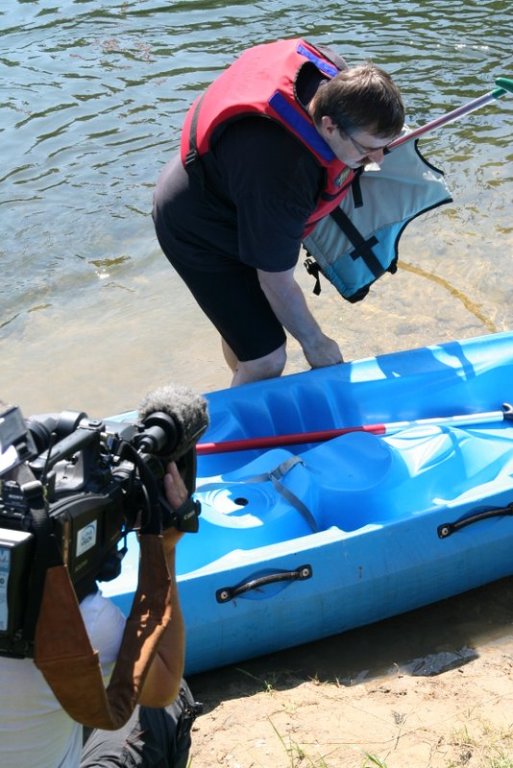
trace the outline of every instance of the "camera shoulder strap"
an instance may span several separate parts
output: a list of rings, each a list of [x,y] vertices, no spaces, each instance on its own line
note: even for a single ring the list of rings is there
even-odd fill
[[[76,721],[89,727],[115,731],[125,724],[134,710],[162,635],[171,619],[172,591],[161,536],[153,534],[140,535],[140,556],[138,584],[113,673],[108,688],[104,686],[98,652],[92,648],[82,617],[76,595],[66,565],[57,565],[49,568],[46,573],[42,600],[35,635],[34,660],[63,709]]]

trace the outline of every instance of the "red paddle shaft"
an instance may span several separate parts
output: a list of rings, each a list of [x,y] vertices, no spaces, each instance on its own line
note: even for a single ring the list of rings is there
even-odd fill
[[[387,435],[394,434],[403,429],[419,426],[427,426],[431,425],[442,426],[473,426],[485,423],[491,423],[508,419],[513,419],[513,407],[505,403],[503,410],[468,414],[375,424],[346,427],[317,431],[250,438],[220,442],[199,443],[196,447],[198,455],[204,455],[254,449],[263,449],[291,445],[326,441],[335,437],[353,432],[367,432],[377,435]]]

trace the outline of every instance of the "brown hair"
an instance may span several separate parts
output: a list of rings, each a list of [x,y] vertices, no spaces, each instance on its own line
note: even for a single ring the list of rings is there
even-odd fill
[[[315,122],[319,124],[323,116],[329,116],[340,129],[347,134],[359,129],[364,130],[378,137],[386,137],[398,135],[403,127],[405,115],[404,108],[400,92],[389,74],[369,61],[342,71],[319,88],[312,102],[312,115]]]

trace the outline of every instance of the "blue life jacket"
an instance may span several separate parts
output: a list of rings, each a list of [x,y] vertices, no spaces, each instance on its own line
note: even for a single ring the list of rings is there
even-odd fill
[[[366,297],[371,284],[388,271],[394,273],[397,269],[399,239],[408,223],[421,214],[452,200],[442,172],[430,164],[421,154],[415,141],[407,141],[386,154],[381,166],[373,165],[365,169],[353,183],[351,191],[331,213],[316,225],[314,230],[302,241],[307,252],[306,268],[316,279],[314,293],[320,293],[319,272],[323,273],[345,299],[353,303]]]

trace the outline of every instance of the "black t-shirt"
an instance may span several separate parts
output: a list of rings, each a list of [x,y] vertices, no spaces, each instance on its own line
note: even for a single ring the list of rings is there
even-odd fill
[[[206,181],[204,185],[185,171],[177,156],[163,170],[155,190],[153,215],[160,244],[169,258],[201,270],[216,271],[236,267],[238,262],[266,271],[284,271],[296,265],[306,221],[315,208],[324,180],[324,171],[309,150],[282,126],[268,118],[257,116],[239,119],[226,127],[208,155],[203,159]]]

